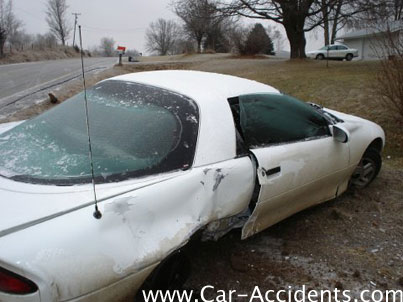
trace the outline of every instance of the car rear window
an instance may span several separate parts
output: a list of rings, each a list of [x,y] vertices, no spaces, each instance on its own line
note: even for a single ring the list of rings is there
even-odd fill
[[[197,138],[199,114],[196,104],[189,98],[160,88],[126,81],[109,80],[99,83],[87,91],[88,104],[95,177],[97,183],[111,182],[175,170],[186,170],[192,165]],[[90,164],[88,154],[88,139],[86,125],[84,95],[81,93],[64,102],[53,109],[0,135],[0,175],[22,182],[66,185],[91,182]]]

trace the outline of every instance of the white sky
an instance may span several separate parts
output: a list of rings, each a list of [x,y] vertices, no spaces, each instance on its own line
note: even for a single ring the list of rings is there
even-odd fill
[[[170,0],[151,0],[147,1],[135,0],[67,0],[69,7],[69,11],[68,16],[71,21],[71,27],[74,23],[74,16],[70,13],[75,12],[82,13],[79,17],[79,22],[82,26],[83,32],[83,40],[84,48],[91,48],[99,44],[102,37],[111,37],[120,45],[125,46],[131,49],[134,48],[145,54],[145,31],[149,24],[159,18],[172,19],[177,20],[177,18],[172,12],[169,7]],[[29,33],[34,34],[39,33],[44,34],[49,30],[45,20],[46,0],[13,0],[14,7],[14,11],[18,18],[23,21],[25,30]],[[316,41],[315,37],[311,34],[307,34],[307,50],[315,49],[321,46],[321,41]],[[245,22],[251,23],[260,22],[266,27],[269,23],[266,21],[249,19]],[[288,42],[286,41],[282,44],[284,49],[289,49]],[[67,43],[72,44],[73,33]],[[284,39],[287,40],[283,30]],[[277,28],[283,29],[281,25]],[[319,40],[322,40],[319,34]]]

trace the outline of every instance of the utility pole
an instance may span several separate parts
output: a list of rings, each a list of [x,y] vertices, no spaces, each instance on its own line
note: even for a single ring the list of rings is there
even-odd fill
[[[80,13],[73,13],[71,14],[75,16],[74,30],[73,39],[73,48],[75,45],[75,40],[76,28],[79,14],[80,15],[82,14]]]

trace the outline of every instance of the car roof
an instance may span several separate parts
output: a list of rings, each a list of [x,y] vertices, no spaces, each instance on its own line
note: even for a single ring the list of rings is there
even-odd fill
[[[233,97],[246,94],[259,93],[280,93],[278,90],[270,86],[254,81],[238,77],[220,74],[197,71],[179,70],[165,70],[163,71],[156,71],[142,72],[122,75],[109,79],[135,82],[162,88],[184,95],[192,99],[197,103],[200,113],[198,145],[197,144],[194,166],[201,166],[234,158],[236,155],[236,137],[232,114],[227,99]]]

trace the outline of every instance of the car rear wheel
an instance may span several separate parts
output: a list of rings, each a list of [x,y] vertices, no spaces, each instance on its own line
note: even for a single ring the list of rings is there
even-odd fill
[[[363,156],[360,162],[354,172],[351,178],[351,183],[354,188],[361,189],[367,187],[375,178],[378,174],[380,170],[382,163],[382,159],[380,153],[375,149],[370,148],[366,151]]]
[[[323,60],[324,59],[324,55],[322,54],[318,54],[316,57],[317,60]]]
[[[351,61],[353,59],[353,55],[351,54],[347,54],[346,56],[346,60],[349,61]]]

